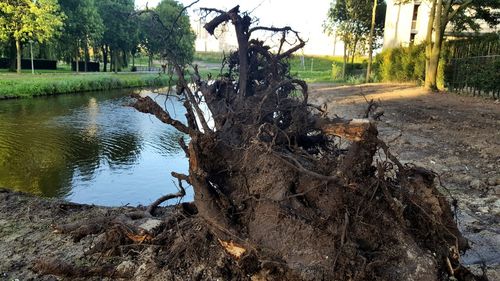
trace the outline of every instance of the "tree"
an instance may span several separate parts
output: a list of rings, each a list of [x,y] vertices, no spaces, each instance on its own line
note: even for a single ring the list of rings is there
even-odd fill
[[[153,55],[160,54],[165,59],[170,62],[175,62],[182,65],[192,61],[194,54],[194,48],[195,34],[191,29],[189,16],[182,5],[174,0],[163,0],[157,7],[149,11],[144,11],[140,13],[139,20],[141,44],[147,51],[151,62]]]
[[[462,1],[454,0],[430,0],[431,8],[426,36],[426,65],[425,88],[433,90],[437,90],[437,75],[444,35],[449,23],[452,23],[454,31],[474,30],[477,31],[480,27],[477,21],[482,19],[492,27],[500,23],[500,19],[498,9],[500,9],[500,1],[496,0],[466,0]]]
[[[65,50],[65,53],[69,53],[69,57],[75,59],[76,67],[76,71],[79,72],[79,61],[81,49],[82,47],[85,52],[85,67],[88,62],[88,51],[90,42],[97,42],[102,36],[104,26],[96,7],[95,0],[60,0],[61,9],[63,10],[66,16],[64,23],[64,31],[61,38],[59,41]]]
[[[63,24],[64,14],[60,12],[59,5],[56,0],[5,0],[0,3],[0,40],[7,40],[12,37],[15,42],[17,57],[17,72],[21,73],[21,59],[22,43],[31,40],[35,40],[41,43],[46,41],[59,33],[60,29]]]
[[[368,46],[369,48],[368,53],[369,57],[368,62],[365,82],[368,83],[370,78],[371,72],[371,68],[373,56],[373,50],[374,32],[376,19],[377,5],[378,1],[377,0],[373,0],[373,7],[371,20],[370,31],[368,41]]]
[[[372,0],[336,0],[331,3],[324,26],[327,33],[334,33],[341,38],[344,43],[344,54],[343,75],[345,78],[348,58],[351,57],[351,64],[354,60],[354,56],[359,48],[364,48],[369,38],[371,27],[373,8]],[[373,37],[377,38],[382,35],[383,28],[385,17],[385,1],[378,1],[375,11],[374,33],[372,33],[372,45],[374,41]]]
[[[135,37],[137,34],[137,24],[132,16],[134,13],[134,0],[99,0],[96,4],[100,15],[103,20],[104,28],[103,35],[99,43],[103,51],[105,66],[105,72],[107,62],[108,54],[110,55],[112,67],[116,73],[126,61],[126,54],[134,48],[137,41]]]
[[[159,22],[163,31],[159,35],[162,47],[161,51],[164,58],[169,61],[182,65],[192,61],[194,54],[194,42],[196,37],[194,33],[191,29],[190,20],[187,12],[183,9],[183,5],[174,0],[162,0],[155,10],[158,15]]]

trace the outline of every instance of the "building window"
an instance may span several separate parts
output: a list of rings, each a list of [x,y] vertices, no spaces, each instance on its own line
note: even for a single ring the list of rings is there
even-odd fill
[[[411,28],[412,30],[416,30],[417,26],[418,10],[420,6],[420,3],[418,3],[414,4],[414,6],[412,19],[412,23]]]
[[[410,45],[413,45],[415,40],[416,33],[413,33],[413,31],[410,35]]]

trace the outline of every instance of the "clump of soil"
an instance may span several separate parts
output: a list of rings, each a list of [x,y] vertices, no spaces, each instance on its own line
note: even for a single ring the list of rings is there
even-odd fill
[[[190,136],[189,144],[179,141],[189,159],[189,175],[171,173],[178,179],[179,193],[164,196],[145,209],[132,210],[118,214],[97,216],[90,220],[54,225],[55,231],[72,237],[76,242],[93,237],[92,246],[85,255],[97,257],[97,262],[93,265],[59,258],[49,259],[42,257],[34,262],[33,270],[39,273],[78,278],[100,277],[117,278],[184,280],[379,280],[477,280],[459,262],[460,253],[467,249],[467,243],[458,230],[449,204],[436,187],[436,175],[425,168],[402,164],[379,138],[371,103],[363,119],[328,118],[326,109],[308,103],[308,87],[305,82],[291,77],[287,59],[306,44],[292,28],[251,27],[251,18],[236,7],[226,12],[213,9],[205,10],[217,15],[204,26],[210,34],[221,24],[230,22],[235,26],[239,48],[226,59],[228,66],[226,73],[214,81],[203,81],[196,68],[192,77],[194,86],[189,85],[184,77],[185,69],[174,63],[179,80],[178,90],[187,110],[187,124],[181,123],[148,97],[134,96],[136,110],[154,115],[165,123]],[[185,182],[194,188],[194,202],[180,205],[166,217],[161,215],[157,207],[163,201],[184,195]],[[282,37],[278,52],[273,52],[261,41],[251,38],[252,33],[260,31],[276,33]],[[202,103],[207,106],[214,124],[210,126],[201,107]],[[287,46],[286,36],[290,34],[296,38],[295,45]]]

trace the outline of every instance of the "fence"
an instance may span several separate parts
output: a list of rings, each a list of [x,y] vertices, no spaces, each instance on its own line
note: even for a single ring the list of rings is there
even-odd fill
[[[133,67],[132,71],[135,72],[151,72],[158,73],[163,72],[163,69],[161,67],[157,67],[139,66],[135,66],[135,70]]]
[[[488,97],[499,98],[500,92],[500,42],[498,34],[488,34],[476,37],[456,40],[452,40],[446,43],[444,51],[445,65],[444,69],[445,85],[451,92],[470,94],[477,96],[484,96]]]
[[[490,55],[486,56],[465,57],[457,58],[452,58],[446,68],[447,84],[448,89],[453,92],[471,94],[475,96],[487,96],[495,98],[500,98],[500,55]]]

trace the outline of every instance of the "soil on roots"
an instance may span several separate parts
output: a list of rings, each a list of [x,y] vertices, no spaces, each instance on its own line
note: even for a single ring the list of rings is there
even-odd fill
[[[379,139],[375,121],[380,116],[371,100],[363,119],[328,118],[326,108],[308,104],[308,87],[306,83],[291,76],[288,60],[294,52],[306,44],[292,28],[251,27],[251,18],[236,7],[226,12],[214,9],[205,10],[218,14],[204,26],[210,34],[222,23],[231,22],[235,27],[239,49],[225,59],[228,65],[227,73],[212,81],[203,81],[195,66],[191,84],[184,77],[185,70],[179,63],[173,65],[179,80],[178,94],[186,109],[186,124],[172,118],[167,111],[148,97],[134,95],[133,107],[142,112],[155,115],[158,119],[191,137],[187,146],[181,138],[180,143],[189,160],[189,175],[171,173],[178,181],[180,192],[160,198],[145,210],[137,210],[116,216],[98,217],[87,222],[55,225],[55,231],[72,236],[76,242],[90,235],[96,236],[94,245],[86,254],[115,257],[137,252],[137,248],[146,247],[151,250],[155,270],[142,271],[140,277],[154,278],[207,280],[219,278],[226,280],[411,280],[475,280],[474,276],[461,266],[459,256],[468,246],[458,230],[449,204],[436,188],[435,173],[424,168],[400,163],[384,142]],[[133,265],[79,266],[59,260],[38,260],[33,268],[40,273],[74,277],[102,276],[106,277],[139,278]],[[164,219],[158,219],[157,207],[161,202],[185,195],[183,183],[191,185],[194,191],[194,202],[180,205],[175,213]],[[279,51],[274,53],[263,42],[249,37],[256,31],[272,32],[281,36]],[[294,34],[296,44],[286,49],[286,36]],[[206,113],[201,108],[202,104],[208,108]],[[214,123],[210,126],[207,115]]]

